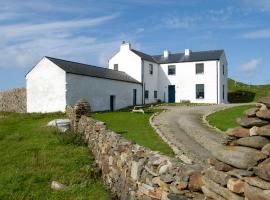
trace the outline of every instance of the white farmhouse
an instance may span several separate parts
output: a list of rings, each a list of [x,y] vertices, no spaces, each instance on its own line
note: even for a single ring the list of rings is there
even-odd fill
[[[111,58],[109,62],[109,68],[116,70],[123,71],[138,81],[142,83],[142,89],[143,103],[152,103],[158,101],[158,100],[166,102],[176,102],[189,101],[195,103],[212,103],[214,104],[227,103],[227,72],[228,74],[227,62],[224,50],[192,52],[191,50],[187,49],[182,53],[171,53],[166,49],[162,55],[152,56],[133,49],[129,43],[123,42],[118,53]]]
[[[117,110],[128,106],[153,103],[160,101],[169,102],[177,102],[188,101],[196,103],[212,103],[214,104],[227,103],[227,61],[223,50],[193,52],[187,48],[184,53],[171,53],[167,50],[161,55],[152,56],[133,49],[129,43],[123,42],[118,53],[113,56],[109,61],[109,69],[80,63],[63,60],[49,57],[45,57],[26,75],[27,97],[27,112],[40,112],[44,113],[49,112],[65,111],[66,106],[70,105],[73,106],[78,99],[83,98],[89,102],[93,111]]]

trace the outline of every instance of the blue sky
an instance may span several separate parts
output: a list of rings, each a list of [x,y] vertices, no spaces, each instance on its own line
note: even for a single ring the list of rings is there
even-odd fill
[[[108,59],[117,51],[122,40],[129,41],[134,48],[149,54],[161,54],[165,48],[173,52],[182,52],[186,47],[195,51],[217,49],[224,49],[229,63],[229,76],[240,81],[255,84],[263,84],[270,83],[270,0],[144,0],[101,0],[97,1],[85,0],[70,1],[66,0],[29,0],[25,1],[17,0],[0,0],[0,91],[16,87],[21,87],[25,85],[24,75],[30,69],[45,55],[101,66],[107,66]]]

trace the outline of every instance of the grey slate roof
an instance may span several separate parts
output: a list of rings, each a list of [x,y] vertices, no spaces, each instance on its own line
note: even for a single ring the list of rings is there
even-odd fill
[[[149,61],[154,62],[160,64],[173,63],[190,62],[203,61],[216,60],[220,60],[221,57],[224,52],[224,50],[217,50],[205,51],[193,52],[189,55],[191,56],[185,56],[184,53],[177,53],[173,54],[171,53],[167,59],[162,56],[164,55],[157,55],[151,56],[149,55],[133,49],[130,51],[132,51],[143,59]]]
[[[109,79],[114,80],[140,84],[140,82],[139,82],[124,72],[112,70],[107,68],[99,67],[91,65],[74,62],[55,58],[45,56],[48,59],[66,72],[68,73],[93,77]]]

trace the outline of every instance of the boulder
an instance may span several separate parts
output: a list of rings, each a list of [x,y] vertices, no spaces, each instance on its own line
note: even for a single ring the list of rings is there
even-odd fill
[[[189,190],[194,191],[201,191],[201,187],[203,186],[202,179],[202,177],[201,172],[196,172],[196,171],[192,173],[189,178],[189,182],[188,186]]]
[[[230,136],[238,137],[242,138],[243,137],[249,137],[250,133],[249,134],[249,129],[244,128],[240,127],[236,127],[238,128],[234,128],[228,129],[226,133]]]
[[[244,193],[245,197],[249,200],[269,200],[270,198],[270,194],[266,192],[265,191],[267,190],[263,190],[256,187],[250,186],[250,185],[246,183],[244,189]]]
[[[51,121],[46,125],[51,127],[55,127],[61,132],[65,132],[70,129],[71,125],[71,121],[68,119],[56,119]]]
[[[270,182],[268,182],[258,177],[246,177],[244,178],[245,182],[246,182],[250,185],[253,186],[266,190],[270,190]]]
[[[229,146],[222,148],[218,148],[214,151],[212,151],[213,156],[219,160],[234,167],[242,169],[246,169],[253,166],[257,165],[258,161],[259,161],[266,158],[267,156],[260,151],[248,147],[236,146]]]
[[[231,179],[230,175],[229,175],[224,172],[215,170],[215,169],[212,168],[214,167],[212,167],[208,168],[208,169],[204,171],[205,176],[210,179],[216,183],[221,184],[219,185],[225,186],[227,183],[229,179],[230,177]]]
[[[260,110],[262,111],[258,111],[256,114],[257,117],[265,120],[270,120],[270,110]]]
[[[268,122],[255,117],[251,118],[246,117],[242,117],[237,119],[237,123],[241,126],[246,128],[250,128],[254,126],[258,126],[259,127],[264,126],[268,124]]]
[[[267,97],[264,97],[258,100],[258,103],[261,103],[267,106],[267,108],[270,108],[270,96],[265,96]]]
[[[236,141],[238,145],[244,146],[256,148],[261,149],[262,147],[270,142],[270,140],[264,137],[260,136],[253,136],[251,137],[241,138]]]
[[[258,108],[254,107],[256,108],[251,108],[245,111],[244,114],[248,116],[249,117],[255,117],[256,116],[256,112],[259,111],[259,108]]]
[[[270,181],[270,158],[268,158],[262,162],[256,167],[254,169],[255,174],[261,178],[265,180]]]
[[[268,144],[267,144],[262,148],[262,152],[268,156],[270,156],[270,143]]]
[[[235,193],[243,193],[244,191],[244,187],[245,183],[242,181],[238,179],[234,178],[230,178],[228,181],[227,186],[227,188],[231,191]]]
[[[258,128],[256,132],[259,134],[257,135],[266,136],[270,136],[270,125],[268,125]]]

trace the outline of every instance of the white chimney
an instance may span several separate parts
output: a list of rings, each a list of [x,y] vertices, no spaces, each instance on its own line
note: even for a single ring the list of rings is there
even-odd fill
[[[122,43],[120,47],[120,50],[130,50],[131,48],[131,44],[127,42],[123,41],[122,42]]]
[[[165,57],[163,58],[168,58],[170,53],[168,50],[164,50],[163,56]]]
[[[190,49],[185,49],[185,56],[189,56],[192,52]]]

